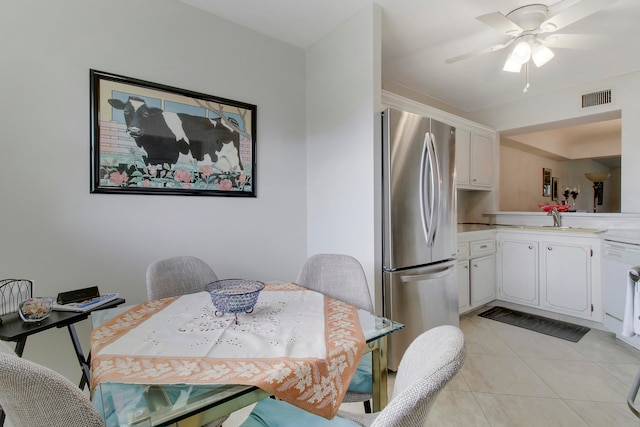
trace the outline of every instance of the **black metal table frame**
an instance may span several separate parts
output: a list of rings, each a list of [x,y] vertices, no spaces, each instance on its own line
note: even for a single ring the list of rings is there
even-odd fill
[[[0,325],[0,340],[14,342],[16,343],[15,351],[18,356],[22,357],[27,338],[31,335],[39,333],[52,328],[58,328],[67,327],[75,352],[78,362],[81,368],[82,372],[79,388],[82,389],[89,384],[90,374],[90,363],[91,355],[85,356],[76,331],[74,324],[88,318],[91,312],[115,307],[125,303],[125,299],[119,298],[85,312],[61,311],[52,311],[49,317],[40,322],[34,323],[27,323],[22,321],[17,313],[13,313],[3,316],[3,321]],[[0,411],[0,427],[4,422],[4,412]]]

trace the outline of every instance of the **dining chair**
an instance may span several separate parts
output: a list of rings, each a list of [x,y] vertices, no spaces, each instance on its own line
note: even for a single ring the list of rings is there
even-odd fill
[[[48,368],[17,356],[13,350],[5,342],[0,342],[0,405],[3,409],[7,420],[11,426],[50,427],[65,427],[72,426],[95,427],[104,427],[105,423],[102,419],[93,405],[80,389],[68,379]]]
[[[192,256],[177,256],[155,261],[148,266],[146,274],[147,298],[151,300],[171,297],[204,291],[205,286],[210,283],[219,279],[213,269],[204,261],[199,258]],[[206,427],[219,427],[229,416],[224,416],[206,424]],[[96,323],[104,321],[104,319],[97,319]]]
[[[33,283],[31,280],[21,279],[2,279],[0,282],[0,316],[18,311],[19,303],[32,297],[33,289]],[[2,324],[2,319],[0,319],[0,324]]]
[[[374,308],[365,274],[361,264],[357,259],[351,256],[342,254],[317,254],[308,258],[299,272],[296,282],[300,285],[336,299],[346,302],[360,309],[373,312]],[[372,367],[371,354],[367,353],[363,357],[355,373],[343,402],[364,402],[365,412],[370,413],[371,409],[370,401],[372,397]]]
[[[391,400],[381,412],[359,414],[340,410],[337,416],[330,420],[310,413],[280,400],[265,399],[257,403],[249,416],[240,427],[292,427],[296,426],[315,427],[422,427],[425,423],[432,405],[439,393],[461,368],[465,359],[464,336],[459,327],[448,325],[433,328],[421,334],[410,344],[402,358],[397,371]]]
[[[155,261],[148,266],[146,274],[147,298],[151,300],[164,298],[204,291],[205,286],[214,281],[219,280],[213,269],[204,261],[194,256],[177,256],[169,258]]]

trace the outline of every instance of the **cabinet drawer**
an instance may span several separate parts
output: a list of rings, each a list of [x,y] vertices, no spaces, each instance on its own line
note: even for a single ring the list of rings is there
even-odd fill
[[[460,258],[464,258],[469,256],[469,244],[468,242],[464,242],[462,243],[458,243],[457,246],[457,257]]]
[[[485,254],[489,254],[495,252],[495,246],[496,248],[495,240],[491,239],[482,240],[474,241],[470,242],[470,250],[471,256],[473,256]]]

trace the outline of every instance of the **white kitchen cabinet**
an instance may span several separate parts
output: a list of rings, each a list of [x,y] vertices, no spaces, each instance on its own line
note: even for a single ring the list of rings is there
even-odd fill
[[[498,240],[497,285],[499,298],[504,300],[526,305],[537,306],[539,302],[538,295],[539,281],[538,242],[529,236],[503,236],[499,235]]]
[[[472,130],[456,128],[456,181],[458,188],[464,189],[487,190],[491,190],[493,185],[493,180],[494,160],[493,149],[494,143],[493,136],[485,134]]]
[[[469,259],[459,260],[456,264],[457,279],[459,294],[459,312],[462,313],[468,311],[470,308],[470,284],[469,263]]]
[[[459,312],[462,313],[492,301],[496,298],[495,265],[495,243],[494,232],[475,234],[476,238],[463,235],[459,235],[458,248],[458,260],[456,268],[459,291]]]
[[[495,255],[491,255],[472,259],[469,261],[470,267],[470,303],[471,307],[477,307],[483,304],[487,303],[496,299],[495,263],[496,263]]]
[[[555,239],[542,242],[541,250],[542,266],[543,274],[540,281],[541,297],[541,307],[571,315],[590,319],[592,310],[591,299],[591,261],[592,245],[588,243],[581,243],[565,240]]]
[[[514,232],[502,230],[497,234],[498,252],[497,273],[498,299],[538,308],[556,313],[598,321],[602,321],[600,249],[601,242],[594,234],[558,232]]]

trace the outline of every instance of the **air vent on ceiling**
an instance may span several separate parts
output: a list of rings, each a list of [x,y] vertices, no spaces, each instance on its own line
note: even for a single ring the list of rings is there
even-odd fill
[[[582,108],[590,107],[599,105],[608,104],[612,103],[612,93],[611,89],[595,92],[582,95]]]

